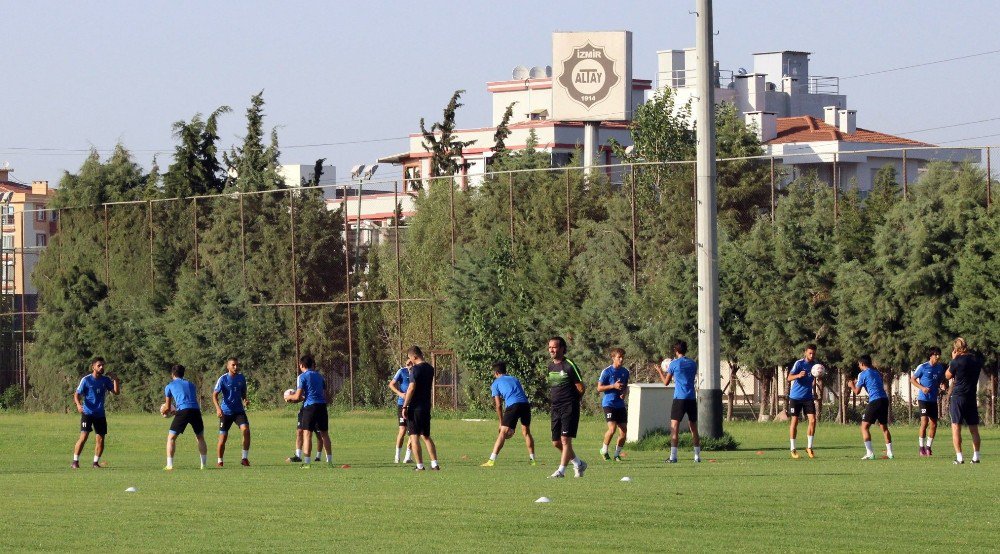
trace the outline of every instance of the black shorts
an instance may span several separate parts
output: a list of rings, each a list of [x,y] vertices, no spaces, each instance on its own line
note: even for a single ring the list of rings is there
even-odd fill
[[[868,403],[868,404],[862,419],[863,422],[874,423],[878,422],[884,425],[889,425],[889,403],[888,399],[883,398]]]
[[[407,432],[412,436],[417,436],[430,437],[431,431],[431,411],[430,406],[411,406],[407,408],[407,420],[406,418]]]
[[[511,405],[506,408],[502,416],[501,421],[502,426],[514,429],[519,420],[524,427],[530,427],[531,419],[530,403],[517,403]]]
[[[811,399],[807,400],[803,400],[789,399],[787,414],[789,418],[796,417],[800,418],[804,415],[815,415],[816,412],[814,400]]]
[[[219,420],[219,434],[227,434],[234,423],[240,428],[244,426],[250,426],[245,412],[235,414],[224,414]]]
[[[327,404],[313,404],[302,408],[298,428],[302,430],[307,430],[311,432],[321,431],[322,432],[327,432],[329,428],[329,422]]]
[[[556,442],[560,441],[562,437],[575,438],[577,434],[580,416],[580,407],[579,403],[575,402],[567,405],[553,406],[551,414],[551,433],[552,441]]]
[[[105,416],[99,416],[83,414],[81,416],[80,430],[87,433],[94,432],[98,435],[103,436],[107,434],[107,422]]]
[[[627,425],[627,409],[625,408],[603,407],[606,422],[613,422],[622,425]]]
[[[978,426],[980,423],[976,400],[975,398],[952,397],[950,407],[951,424],[968,425],[973,425]]]
[[[939,417],[939,407],[937,401],[918,401],[918,405],[920,412],[920,417],[926,417],[932,421],[936,422]]]
[[[674,399],[672,403],[671,416],[671,420],[681,421],[686,414],[689,422],[696,423],[698,419],[697,406],[697,399]]]
[[[182,434],[189,424],[196,435],[201,436],[204,432],[204,426],[201,412],[199,409],[191,408],[177,411],[171,423],[170,430],[173,434]]]
[[[401,405],[397,404],[397,413],[398,423],[399,427],[405,428],[407,426],[406,419],[403,414],[402,407]]]

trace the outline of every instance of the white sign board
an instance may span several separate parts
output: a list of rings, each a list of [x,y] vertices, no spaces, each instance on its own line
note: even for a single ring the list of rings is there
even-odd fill
[[[552,119],[566,121],[622,121],[631,119],[632,104],[631,31],[616,31],[612,32],[553,32]]]

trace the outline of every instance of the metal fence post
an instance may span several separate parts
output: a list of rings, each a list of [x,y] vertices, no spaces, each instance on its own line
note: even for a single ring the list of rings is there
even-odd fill
[[[775,202],[776,198],[775,177],[775,166],[774,157],[770,156],[770,192],[771,196],[770,205],[770,217],[772,225],[775,221]]]
[[[342,212],[344,220],[344,261],[346,300],[348,362],[350,387],[349,392],[351,408],[354,409],[354,374],[353,351],[353,329],[352,324],[351,293],[350,261],[349,254],[350,250],[348,217],[347,204],[347,187],[345,184],[342,189]]]
[[[397,335],[398,347],[396,355],[397,363],[401,358],[403,347],[403,324],[401,292],[401,272],[400,249],[399,236],[400,232],[399,219],[400,204],[398,199],[399,195],[399,182],[395,183],[395,192],[394,196],[396,206],[394,216],[394,240],[396,271],[396,297],[397,319]],[[406,182],[404,178],[404,187]]]
[[[903,199],[906,200],[908,199],[908,180],[907,157],[907,149],[903,148],[902,151],[902,170],[903,192]]]
[[[296,243],[295,214],[295,208],[294,195],[289,189],[287,193],[289,203],[291,250],[290,255],[291,277],[291,286],[293,306],[293,321],[296,361],[301,357],[300,346],[299,311],[297,292],[297,276]]]
[[[630,168],[631,179],[630,188],[631,229],[631,249],[633,290],[637,290],[637,221],[636,198],[636,178],[635,167],[633,164]]]
[[[199,262],[199,255],[198,218],[197,197],[192,200],[193,219],[194,255],[194,267],[196,276],[198,276],[200,267]]]

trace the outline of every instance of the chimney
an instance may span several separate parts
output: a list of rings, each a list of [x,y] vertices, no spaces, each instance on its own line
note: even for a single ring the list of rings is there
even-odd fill
[[[856,130],[856,110],[842,109],[839,112],[839,124],[838,126],[841,133],[846,134],[853,134]]]
[[[745,113],[745,122],[747,126],[754,128],[759,140],[763,143],[767,142],[776,138],[777,134],[776,123],[776,112],[753,111]]]
[[[49,189],[48,185],[48,181],[32,181],[31,189],[31,193],[37,195],[47,195]]]
[[[823,108],[824,112],[824,122],[827,124],[835,127],[839,127],[839,115],[837,106],[827,106]]]
[[[790,95],[797,93],[796,86],[798,79],[794,77],[788,76],[787,75],[782,77],[782,91]]]

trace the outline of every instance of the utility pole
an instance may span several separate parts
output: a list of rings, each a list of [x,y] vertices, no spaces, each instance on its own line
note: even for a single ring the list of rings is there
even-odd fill
[[[715,76],[714,71],[713,24],[711,0],[696,0],[696,44],[697,64],[696,68],[697,102],[696,122],[697,148],[696,153],[697,211],[698,323],[698,350],[700,374],[700,393],[698,398],[699,432],[704,437],[721,438],[723,417],[720,360],[719,289],[717,233],[717,186],[714,104]]]

